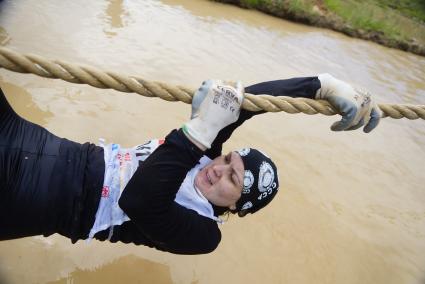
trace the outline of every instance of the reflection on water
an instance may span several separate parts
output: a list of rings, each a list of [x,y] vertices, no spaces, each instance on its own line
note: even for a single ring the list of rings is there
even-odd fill
[[[52,117],[52,113],[48,110],[44,111],[40,109],[40,107],[35,104],[30,93],[26,89],[14,84],[3,81],[0,75],[0,86],[16,113],[20,115],[25,117],[30,114],[29,118],[32,122],[43,125],[47,123],[50,117]]]
[[[276,160],[282,185],[275,202],[263,211],[243,219],[232,218],[222,227],[223,239],[217,251],[207,256],[176,256],[133,245],[80,242],[74,245],[59,236],[0,242],[0,282],[4,278],[7,284],[22,283],[44,283],[55,280],[89,279],[94,283],[103,283],[102,273],[127,274],[137,280],[138,262],[152,262],[166,274],[164,281],[171,279],[177,283],[312,283],[421,283],[425,275],[425,176],[423,171],[425,158],[425,121],[415,121],[384,119],[376,131],[368,135],[358,132],[331,133],[328,128],[337,117],[278,114],[259,115],[243,125],[225,146],[225,151],[250,146],[263,149]],[[379,102],[425,104],[425,59],[420,57],[320,29],[297,25],[255,12],[204,0],[126,1],[69,1],[3,0],[0,15],[0,24],[14,40],[7,43],[20,52],[29,52],[73,62],[87,63],[102,68],[164,82],[195,87],[206,78],[240,79],[247,84],[269,80],[327,72],[374,93]],[[163,138],[170,130],[183,124],[188,118],[190,106],[180,103],[169,103],[156,99],[104,90],[0,70],[0,83],[12,105],[25,117],[44,126],[57,135],[81,142],[97,142],[99,137],[131,147],[154,137]]]
[[[0,26],[0,45],[5,45],[10,41],[10,37],[7,33],[5,29]]]
[[[125,26],[123,18],[129,15],[128,11],[124,9],[123,0],[110,0],[106,10],[106,22],[110,24],[110,27],[107,29],[105,29],[105,33],[109,36],[113,36],[117,35],[117,31],[115,30]]]
[[[109,284],[124,283],[128,284],[137,283],[145,283],[166,284],[173,283],[168,266],[137,257],[133,255],[128,255],[112,261],[112,262],[93,269],[86,270],[82,269],[77,269],[68,276],[57,281],[47,282],[50,284],[72,283],[85,284],[98,283]]]
[[[245,14],[241,8],[226,4],[219,3],[215,3],[211,1],[173,0],[165,0],[160,1],[169,7],[173,7],[174,12],[177,11],[182,14],[190,13],[191,16],[194,16],[204,22],[217,23],[219,28],[224,22],[234,23],[235,24],[241,23],[255,29],[259,29],[266,33],[271,30],[282,35],[291,35],[300,32],[312,32],[318,30],[313,27],[308,27],[290,22],[274,17],[265,15],[259,12],[252,10]]]

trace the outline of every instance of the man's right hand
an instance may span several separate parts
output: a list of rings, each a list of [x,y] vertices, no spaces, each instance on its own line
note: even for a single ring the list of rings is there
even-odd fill
[[[333,107],[335,107],[342,116],[341,120],[336,122],[331,126],[331,130],[335,131],[354,130],[364,126],[363,130],[366,134],[374,129],[378,124],[382,115],[379,108],[371,96],[368,92],[356,89],[347,83],[337,79],[328,74],[320,74],[318,77],[322,86],[317,92],[315,98],[327,100]]]

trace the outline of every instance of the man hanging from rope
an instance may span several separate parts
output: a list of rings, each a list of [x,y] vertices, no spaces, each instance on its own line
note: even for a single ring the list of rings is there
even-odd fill
[[[129,149],[123,149],[117,144],[97,146],[90,143],[81,144],[53,135],[45,129],[22,118],[15,113],[0,89],[0,241],[37,235],[48,236],[57,232],[75,242],[80,239],[95,239],[144,245],[177,254],[199,254],[212,252],[222,239],[218,223],[222,223],[220,216],[226,212],[235,213],[242,217],[249,213],[254,213],[269,203],[277,193],[279,185],[277,170],[271,159],[258,150],[247,148],[222,155],[222,145],[243,122],[260,113],[241,110],[244,89],[240,83],[231,84],[216,80],[207,80],[197,91],[193,99],[191,119],[180,129],[171,131],[164,140],[153,140]],[[261,83],[247,87],[245,91],[252,94],[264,94],[328,100],[342,115],[342,119],[332,125],[331,129],[337,131],[358,129],[363,126],[367,134],[379,124],[380,111],[368,93],[360,91],[328,74],[323,74],[316,77],[295,78]]]

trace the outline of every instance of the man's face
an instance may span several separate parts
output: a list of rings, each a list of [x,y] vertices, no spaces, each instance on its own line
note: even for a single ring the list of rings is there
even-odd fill
[[[242,159],[238,153],[234,152],[230,152],[229,154],[220,156],[216,158],[209,164],[204,167],[195,177],[195,185],[202,194],[212,203],[217,206],[226,207],[232,210],[236,208],[236,203],[240,198],[243,186],[244,176],[244,167]]]

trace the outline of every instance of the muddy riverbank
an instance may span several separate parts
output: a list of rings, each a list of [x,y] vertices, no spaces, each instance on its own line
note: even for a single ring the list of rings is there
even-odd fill
[[[420,55],[425,56],[425,23],[419,17],[425,16],[425,5],[418,2],[414,7],[412,3],[402,6],[399,2],[391,6],[390,3],[380,4],[379,1],[363,1],[359,3],[352,3],[346,1],[340,4],[338,1],[325,1],[321,0],[303,1],[297,1],[293,0],[285,1],[263,0],[213,0],[213,1],[237,5],[242,8],[255,9],[270,15],[304,24],[325,28],[340,32],[349,36],[372,41],[385,46],[398,49]],[[415,16],[412,16],[412,10],[416,8]],[[403,12],[405,8],[408,12]]]

